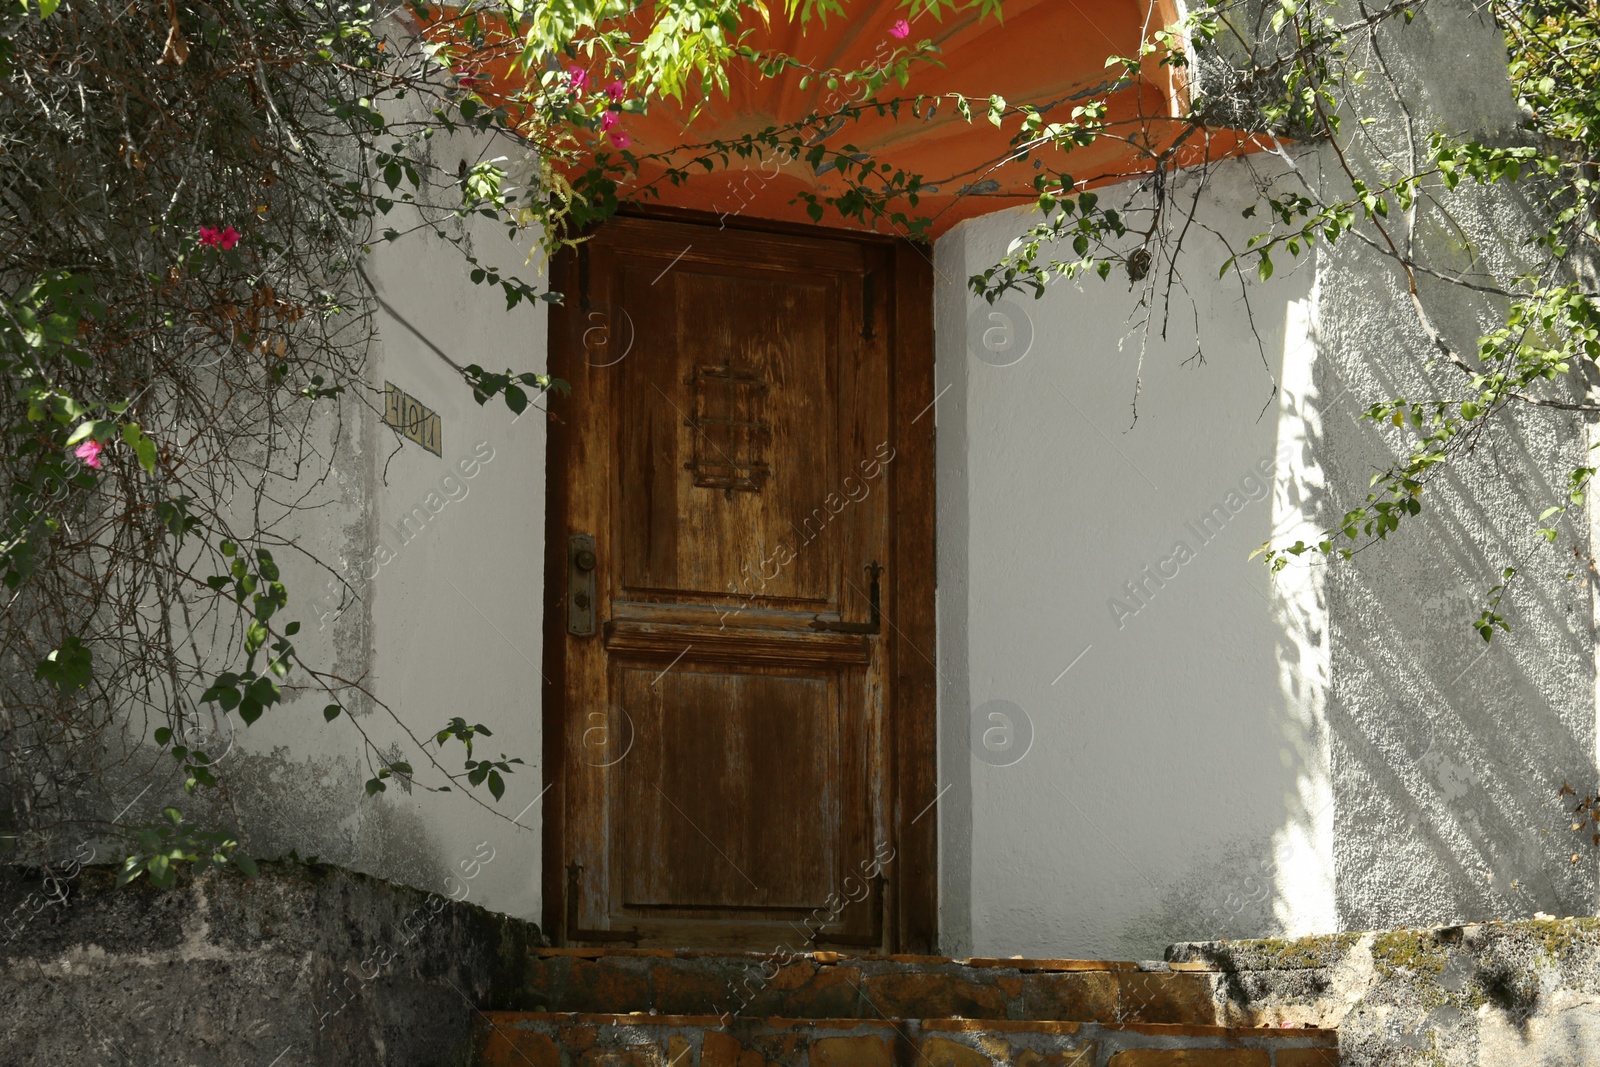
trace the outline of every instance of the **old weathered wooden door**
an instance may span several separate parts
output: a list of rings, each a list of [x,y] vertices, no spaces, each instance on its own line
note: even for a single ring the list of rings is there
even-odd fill
[[[927,947],[932,943],[933,851],[931,432],[931,296],[925,259],[906,243],[729,228],[639,216],[610,222],[557,269],[566,305],[552,316],[552,370],[573,392],[551,404],[546,723],[546,924],[564,942],[679,947]]]

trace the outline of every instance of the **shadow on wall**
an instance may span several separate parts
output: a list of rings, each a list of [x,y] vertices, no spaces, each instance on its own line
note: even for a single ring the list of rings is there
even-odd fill
[[[1554,545],[1537,535],[1541,511],[1564,500],[1565,471],[1586,462],[1585,427],[1574,415],[1519,406],[1480,441],[1467,461],[1427,486],[1423,513],[1386,544],[1328,571],[1333,680],[1329,711],[1336,818],[1338,918],[1346,929],[1451,922],[1482,918],[1591,913],[1595,905],[1595,861],[1587,843],[1573,834],[1555,795],[1564,779],[1583,790],[1596,782],[1594,624],[1587,529],[1561,520]],[[1371,475],[1411,449],[1407,432],[1352,418],[1376,401],[1401,397],[1464,397],[1462,374],[1435,355],[1423,336],[1395,265],[1358,245],[1344,242],[1325,252],[1319,272],[1316,392],[1322,398],[1322,435],[1316,445],[1329,474],[1319,513],[1332,517],[1360,502]],[[1358,171],[1377,175],[1395,164],[1413,170],[1403,150],[1439,128],[1505,140],[1518,120],[1505,74],[1503,40],[1488,14],[1463,5],[1430,6],[1414,24],[1389,26],[1381,36],[1396,89],[1376,78],[1359,103],[1375,124],[1349,144]],[[1449,275],[1489,282],[1527,270],[1521,238],[1540,224],[1522,186],[1467,185],[1425,199],[1412,234],[1419,259]],[[1420,293],[1456,352],[1475,353],[1479,335],[1503,321],[1504,308],[1472,292],[1423,276]],[[1499,608],[1512,629],[1486,645],[1471,627],[1506,566],[1519,570]]]
[[[1337,813],[1336,856],[1340,921],[1346,929],[1448,923],[1487,918],[1590,913],[1595,901],[1595,865],[1587,843],[1572,832],[1555,794],[1564,780],[1583,790],[1596,782],[1593,620],[1586,568],[1590,550],[1586,531],[1563,520],[1553,546],[1536,534],[1540,512],[1563,499],[1561,471],[1585,462],[1584,427],[1572,414],[1521,409],[1462,466],[1428,487],[1423,513],[1388,543],[1329,570],[1334,682],[1329,716]],[[1395,276],[1337,252],[1329,263],[1319,315],[1318,392],[1337,400],[1324,405],[1322,442],[1333,494],[1318,509],[1331,516],[1359,502],[1370,474],[1410,448],[1403,431],[1352,418],[1374,401],[1401,396],[1454,395],[1453,368],[1422,371],[1427,354]],[[1516,203],[1452,204],[1454,216],[1491,245],[1495,233],[1519,233]],[[1460,350],[1473,351],[1484,312],[1441,286],[1426,295],[1458,328],[1450,339]],[[1519,569],[1500,609],[1512,629],[1487,644],[1470,628],[1505,566]]]
[[[1585,791],[1596,783],[1596,688],[1589,532],[1565,522],[1553,547],[1535,533],[1541,511],[1564,500],[1562,473],[1585,462],[1585,426],[1571,414],[1523,409],[1479,446],[1467,464],[1428,487],[1425,512],[1391,541],[1334,566],[1293,566],[1272,579],[1282,715],[1264,728],[1283,731],[1284,759],[1300,779],[1284,793],[1283,822],[1267,850],[1248,818],[1225,829],[1204,821],[1210,802],[1181,797],[1195,838],[1212,844],[1203,855],[1165,854],[1161,902],[1129,919],[1125,944],[1151,943],[1201,930],[1211,937],[1459,922],[1480,918],[1591,913],[1596,903],[1596,861],[1586,838],[1573,833],[1555,794],[1564,780]],[[1394,265],[1353,240],[1317,250],[1317,284],[1305,308],[1305,376],[1295,380],[1296,360],[1285,350],[1278,443],[1293,446],[1277,481],[1273,537],[1288,541],[1336,521],[1366,496],[1370,477],[1411,448],[1406,433],[1359,418],[1370,403],[1396,398],[1462,397],[1459,371],[1434,365]],[[1481,10],[1434,6],[1384,40],[1400,89],[1373,78],[1366,103],[1380,123],[1346,147],[1376,174],[1404,160],[1365,157],[1407,143],[1403,122],[1422,145],[1432,129],[1505,131],[1515,121],[1497,31]],[[1529,205],[1502,188],[1489,195],[1465,187],[1449,200],[1449,214],[1423,211],[1416,236],[1423,260],[1448,273],[1484,280],[1518,273],[1518,236],[1532,232]],[[1424,279],[1424,295],[1456,350],[1470,353],[1501,310],[1462,290]],[[1504,567],[1520,570],[1500,609],[1513,629],[1487,646],[1471,627]],[[1298,162],[1310,181],[1330,181],[1337,162],[1311,149]],[[1257,797],[1211,765],[1199,764],[1215,792]],[[1235,723],[1249,720],[1255,687],[1242,671]],[[1316,875],[1330,858],[1332,900],[1320,901]],[[1117,842],[1136,856],[1160,831]],[[1199,673],[1186,681],[1192,694],[1206,685]],[[1219,623],[1237,632],[1242,620],[1229,615]]]

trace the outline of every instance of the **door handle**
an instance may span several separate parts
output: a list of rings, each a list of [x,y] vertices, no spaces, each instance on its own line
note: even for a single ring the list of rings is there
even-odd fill
[[[826,620],[819,615],[815,616],[810,625],[815,630],[827,632],[868,635],[878,634],[881,630],[881,604],[880,577],[885,568],[874,559],[862,569],[870,576],[869,600],[870,604],[870,621],[864,623]]]
[[[598,560],[593,535],[575,534],[569,537],[568,564],[567,630],[571,636],[591,636],[596,632],[595,617],[596,580],[595,576]]]

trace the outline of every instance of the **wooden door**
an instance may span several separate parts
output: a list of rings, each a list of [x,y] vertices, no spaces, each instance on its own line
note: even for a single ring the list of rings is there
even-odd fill
[[[931,290],[922,251],[897,242],[727,228],[659,218],[617,218],[557,266],[565,304],[552,318],[551,371],[572,384],[571,398],[552,404],[545,705],[546,771],[557,787],[546,800],[546,928],[563,943],[763,949],[790,947],[932,948],[934,879]]]

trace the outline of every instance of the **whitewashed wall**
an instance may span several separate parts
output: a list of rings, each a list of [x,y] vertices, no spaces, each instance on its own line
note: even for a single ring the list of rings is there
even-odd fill
[[[1593,910],[1595,864],[1572,865],[1554,787],[1596,780],[1594,604],[1588,586],[1564,580],[1560,554],[1587,550],[1588,532],[1572,527],[1549,549],[1531,531],[1552,490],[1544,473],[1584,454],[1581,424],[1530,413],[1434,493],[1429,514],[1394,543],[1340,567],[1297,566],[1271,577],[1251,550],[1318,528],[1364,496],[1368,474],[1407,443],[1355,418],[1372,401],[1451,387],[1431,370],[1393,266],[1353,240],[1287,264],[1265,285],[1216,280],[1221,245],[1196,230],[1166,336],[1138,328],[1148,313],[1125,278],[1055,283],[1041,301],[1015,296],[993,308],[970,296],[964,279],[995,261],[1030,217],[1015,210],[967,222],[937,242],[937,363],[942,948],[955,954],[1153,958],[1171,941]],[[342,613],[292,600],[309,627],[301,650],[368,684],[419,736],[455,714],[495,730],[482,751],[527,759],[498,808],[526,830],[486,814],[459,795],[360,794],[367,772],[350,723],[322,724],[322,698],[310,693],[242,733],[225,775],[258,849],[294,849],[528,917],[538,917],[544,416],[477,407],[446,361],[541,370],[546,342],[544,313],[506,313],[496,291],[470,286],[453,251],[419,235],[378,253],[371,266],[384,302],[372,386],[391,381],[442,415],[443,457],[399,440],[370,414],[346,422],[326,513],[305,524],[305,542],[359,569],[361,601]],[[1457,7],[1428,6],[1389,52],[1420,129],[1508,130],[1514,122],[1491,31]],[[1418,239],[1437,262],[1504,269],[1526,224],[1514,199],[1461,194],[1448,225],[1428,215]],[[1215,170],[1199,203],[1203,218],[1236,243],[1257,229],[1239,216],[1255,179],[1286,175],[1287,160],[1259,157]],[[1469,627],[1489,575],[1514,559],[1527,575],[1505,602],[1513,630],[1487,651]],[[1442,296],[1445,329],[1468,350],[1493,308]],[[374,708],[356,709],[382,745],[421,769],[418,747]],[[1336,190],[1326,149],[1301,148],[1292,159],[1309,181]],[[524,252],[483,231],[479,254],[517,264]],[[321,588],[327,575],[296,575],[292,589]],[[1403,131],[1384,128],[1374,141],[1404,143]]]
[[[1310,477],[1291,400],[1304,396],[1313,271],[1286,271],[1250,294],[1254,334],[1237,286],[1199,286],[1194,312],[1180,303],[1167,343],[1139,328],[1138,290],[1126,278],[1059,283],[1040,301],[1012,296],[993,306],[961,292],[966,278],[997,259],[1028,216],[1018,211],[970,222],[940,242],[939,381],[939,515],[943,773],[952,790],[941,805],[947,859],[942,893],[946,948],[961,952],[1150,956],[1203,915],[1210,929],[1262,931],[1273,924],[1280,880],[1284,925],[1330,929],[1335,920],[1326,732],[1327,648],[1316,574],[1276,586],[1250,551],[1295,525],[1287,486]],[[1239,217],[1239,183],[1223,179],[1203,207],[1213,218]],[[1014,704],[1019,738],[1007,752],[992,701]],[[993,352],[1009,322],[1027,353]],[[1196,257],[1226,258],[1215,245],[1193,249]],[[1204,359],[1196,358],[1195,313]]]
[[[515,417],[498,398],[480,408],[441,353],[459,364],[478,363],[492,370],[543,371],[548,324],[543,308],[506,310],[498,289],[467,285],[459,258],[435,245],[429,258],[445,259],[435,270],[422,269],[403,247],[379,263],[385,318],[382,375],[441,414],[445,433],[441,458],[379,431],[377,541],[394,553],[373,582],[375,667],[381,693],[407,724],[435,725],[457,715],[494,731],[475,747],[475,757],[518,756],[527,764],[508,779],[505,797],[491,805],[520,824],[512,827],[458,796],[386,794],[385,802],[410,814],[438,857],[458,869],[487,840],[496,856],[470,884],[471,900],[520,917],[537,918],[539,905],[540,690],[542,661],[545,401]],[[530,274],[497,233],[489,232],[477,242],[484,259]],[[455,770],[465,756],[460,742],[450,741],[439,758]],[[397,737],[411,764],[418,766],[414,745]]]
[[[1561,782],[1596,778],[1593,610],[1588,582],[1564,578],[1589,541],[1581,522],[1548,547],[1534,533],[1538,513],[1559,499],[1560,470],[1584,461],[1584,427],[1573,417],[1527,411],[1427,494],[1428,513],[1393,542],[1333,568],[1300,564],[1272,577],[1250,551],[1328,525],[1365,496],[1369,476],[1410,447],[1404,434],[1356,418],[1376,400],[1456,394],[1455,370],[1432,366],[1397,268],[1356,239],[1317,252],[1247,292],[1215,273],[1227,254],[1214,239],[1193,230],[1166,340],[1138,326],[1147,316],[1125,278],[1055,283],[1041,301],[1015,297],[992,309],[965,292],[964,279],[995,262],[1030,219],[1021,210],[967,222],[939,242],[939,495],[943,937],[950,952],[1151,958],[1173,939],[1301,933],[1518,915],[1591,913],[1595,904],[1595,862],[1567,858],[1577,848],[1555,796]],[[1505,139],[1517,134],[1497,31],[1462,6],[1431,5],[1409,27],[1387,31],[1383,44],[1420,144],[1438,128]],[[1467,190],[1422,212],[1416,237],[1422,257],[1452,272],[1510,275],[1529,220],[1515,194]],[[1217,168],[1199,202],[1201,217],[1238,247],[1261,226],[1240,216],[1255,180],[1299,181],[1340,196],[1338,161],[1323,147]],[[1382,146],[1404,146],[1406,117],[1375,76],[1363,105],[1380,123],[1345,147],[1358,166],[1382,174]],[[1437,284],[1425,291],[1452,344],[1471,353],[1496,308]],[[1524,571],[1502,606],[1514,630],[1487,649],[1469,626],[1504,565]],[[996,711],[1032,729],[1031,749],[1008,739]],[[1140,202],[1132,186],[1101,191],[1111,202]],[[1002,354],[1008,325],[1032,347]]]
[[[532,919],[540,915],[542,579],[544,530],[545,400],[515,417],[498,398],[481,408],[452,364],[543,371],[548,327],[544,304],[508,311],[498,287],[471,285],[461,254],[424,229],[377,249],[365,265],[378,291],[377,338],[364,388],[340,399],[342,420],[328,419],[321,446],[333,460],[333,475],[322,486],[298,488],[323,505],[293,523],[302,546],[332,569],[320,569],[282,552],[290,613],[305,626],[296,643],[305,663],[366,686],[375,702],[346,693],[347,716],[324,722],[325,694],[297,675],[285,689],[293,698],[249,728],[232,730],[233,747],[219,768],[229,806],[258,855],[295,851]],[[461,784],[448,793],[427,793],[420,786],[446,784],[426,756],[433,751],[445,767],[460,772],[465,753],[459,741],[433,746],[433,732],[456,715],[493,731],[475,745],[475,757],[524,759],[498,803],[482,787],[471,791],[499,814],[472,803]],[[384,384],[392,383],[440,415],[443,454],[436,456],[381,423]],[[537,281],[537,266],[523,265],[532,238],[511,244],[497,227],[476,225],[471,248],[483,262]],[[368,798],[362,784],[373,773],[356,728],[359,724],[389,758],[413,765],[417,784],[390,781],[387,792]],[[475,164],[495,147],[442,139],[434,148],[439,166],[454,174],[460,157]]]

